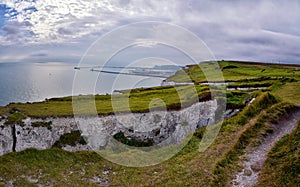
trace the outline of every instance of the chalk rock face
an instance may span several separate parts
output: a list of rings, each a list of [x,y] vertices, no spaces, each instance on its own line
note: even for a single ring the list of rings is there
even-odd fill
[[[10,126],[4,126],[4,120],[3,120],[1,121],[0,122],[0,155],[2,155],[11,152],[12,150],[13,145],[12,130]]]
[[[60,136],[66,133],[70,133],[72,131],[77,130],[77,126],[75,122],[72,118],[48,118],[45,120],[28,118],[22,121],[26,124],[22,127],[18,125],[16,125],[16,134],[17,140],[16,147],[16,151],[20,151],[29,148],[44,149],[51,148],[54,143],[60,138]],[[50,121],[52,122],[51,127],[53,128],[49,129],[46,127],[34,127],[30,124],[33,122],[37,122],[38,121],[44,121],[48,122]]]
[[[195,104],[179,111],[154,111],[146,113],[137,113],[113,115],[100,117],[82,118],[76,118],[82,134],[93,149],[99,150],[109,145],[113,140],[112,136],[117,133],[122,132],[125,137],[132,138],[144,142],[148,142],[149,140],[155,144],[166,145],[175,144],[181,142],[184,137],[189,133],[193,132],[200,127],[210,125],[214,123],[214,113],[217,107],[217,101],[208,101]]]
[[[88,150],[95,149],[97,150],[102,149],[109,145],[115,134],[121,132],[127,137],[146,142],[150,140],[155,144],[167,145],[181,142],[184,137],[198,128],[213,124],[215,112],[217,108],[217,103],[214,99],[210,101],[197,103],[187,108],[177,111],[154,111],[146,113],[136,113],[115,115],[88,117],[75,117],[77,118],[65,117],[56,118],[50,117],[45,119],[27,118],[23,121],[25,126],[15,125],[16,130],[15,134],[16,140],[13,139],[13,134],[11,126],[4,126],[4,120],[0,121],[0,156],[12,151],[14,140],[16,152],[29,148],[44,149],[51,148],[56,141],[63,135],[72,131],[81,130],[81,135],[89,143],[86,145],[77,144],[76,146],[64,145],[62,148],[69,151]],[[51,122],[51,128],[43,127],[33,127],[32,123],[38,121]]]

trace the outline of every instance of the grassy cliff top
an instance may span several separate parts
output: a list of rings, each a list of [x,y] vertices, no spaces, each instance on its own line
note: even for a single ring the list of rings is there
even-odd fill
[[[228,81],[241,82],[254,81],[259,81],[284,78],[293,78],[300,81],[300,65],[278,64],[265,63],[253,62],[227,61],[218,61],[219,66],[219,70],[222,71],[224,80],[228,82]],[[189,65],[187,69],[179,70],[175,75],[168,78],[168,81],[181,82],[186,82],[190,80],[190,79],[195,82],[199,83],[200,82],[206,82],[207,80],[204,74],[212,74],[215,72],[215,68],[211,68],[214,64],[210,62],[204,62],[197,65]],[[214,81],[223,81],[218,76]],[[185,75],[189,75],[189,77]]]

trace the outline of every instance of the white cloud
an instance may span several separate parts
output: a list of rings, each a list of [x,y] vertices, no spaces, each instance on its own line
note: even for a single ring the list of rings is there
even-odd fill
[[[46,0],[33,2],[23,1],[14,2],[5,0],[4,3],[18,12],[18,16],[10,18],[12,22],[22,23],[26,21],[30,23],[31,25],[23,29],[29,29],[37,36],[34,38],[28,38],[29,41],[33,43],[46,43],[65,42],[71,39],[77,38],[117,26],[120,22],[132,19],[137,20],[141,18],[168,18],[175,17],[176,14],[175,9],[176,2],[170,7],[168,1],[161,2],[155,1],[147,1],[146,3],[142,1],[109,1],[107,0],[103,1],[71,0],[67,1],[61,0]]]

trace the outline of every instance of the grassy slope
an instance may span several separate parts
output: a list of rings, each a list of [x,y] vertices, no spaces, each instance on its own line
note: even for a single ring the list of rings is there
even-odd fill
[[[300,106],[300,82],[294,82],[292,83],[280,84],[279,86],[274,89],[273,94],[277,96],[288,102],[292,103],[298,106]]]
[[[239,156],[243,155],[247,145],[255,146],[260,143],[260,138],[265,136],[273,131],[273,127],[269,123],[277,123],[283,116],[288,114],[294,110],[294,105],[288,103],[280,102],[268,108],[255,118],[253,118],[251,123],[248,123],[245,127],[236,138],[235,142],[229,150],[225,155],[225,156],[220,159],[216,166],[215,173],[217,174],[213,184],[219,186],[217,185],[222,185],[230,186],[231,178],[233,174],[238,168],[238,161],[240,158]]]
[[[277,142],[268,155],[268,159],[267,159],[264,167],[259,177],[259,184],[256,186],[299,186],[300,182],[300,120],[297,127],[290,135],[287,135]]]
[[[300,79],[300,70],[296,71],[295,69],[300,67],[299,65],[288,65],[268,64],[256,63],[246,62],[226,61],[222,61],[218,63],[222,71],[225,81],[239,81],[243,80],[245,81],[251,79],[259,79],[262,77],[269,77],[275,79],[284,77],[291,78]],[[191,65],[188,69],[177,72],[174,76],[168,78],[169,81],[182,82],[188,81],[186,74],[190,75],[192,80],[196,82],[205,82],[206,80],[203,72],[208,73],[212,73],[216,70],[211,70],[207,68],[207,63],[202,63],[198,65]]]

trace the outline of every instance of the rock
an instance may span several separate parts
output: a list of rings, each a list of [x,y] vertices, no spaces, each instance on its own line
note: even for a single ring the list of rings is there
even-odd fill
[[[3,126],[3,129],[1,126],[0,131],[0,155],[6,154],[7,153],[12,152],[13,143],[12,130],[10,126]]]
[[[252,174],[252,171],[248,169],[244,169],[244,175],[249,176],[253,175]]]
[[[107,175],[111,172],[109,170],[105,170],[102,172],[103,175]]]
[[[38,179],[31,177],[33,176],[28,176],[27,179],[30,183],[38,183]]]
[[[256,163],[254,164],[253,164],[250,166],[253,171],[256,172],[260,171],[262,168],[262,164],[260,163]]]
[[[233,181],[233,184],[237,186],[237,185],[241,184],[237,181]]]
[[[103,178],[95,176],[96,177],[94,177],[91,179],[90,180],[91,182],[99,184],[103,186],[106,186],[110,184],[111,182],[112,181],[108,178]]]

